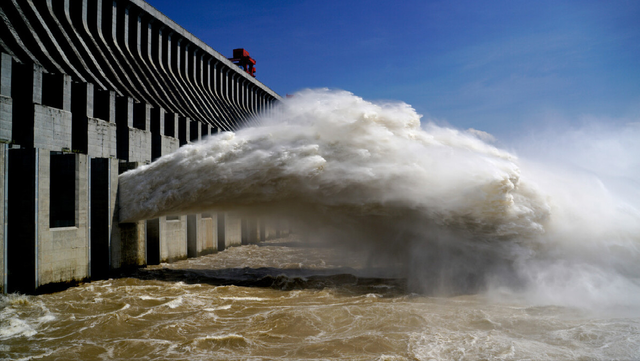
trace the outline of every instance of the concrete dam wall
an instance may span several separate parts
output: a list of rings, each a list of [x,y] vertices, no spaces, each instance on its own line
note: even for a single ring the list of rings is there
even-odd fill
[[[118,175],[176,150],[181,146],[222,131],[233,130],[255,123],[257,114],[270,111],[281,97],[142,0],[65,0],[57,1],[7,0],[0,3],[0,190],[0,288],[2,292],[42,292],[56,285],[103,277],[116,270],[153,264],[214,252],[233,245],[251,243],[281,234],[281,229],[262,219],[245,219],[236,214],[225,212],[170,216],[130,223],[118,223]]]

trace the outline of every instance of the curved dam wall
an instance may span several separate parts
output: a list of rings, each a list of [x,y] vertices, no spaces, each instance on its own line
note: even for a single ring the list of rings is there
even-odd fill
[[[233,245],[256,242],[282,233],[274,223],[256,219],[243,219],[238,215],[225,212],[174,216],[129,223],[118,223],[118,174],[150,162],[185,145],[221,131],[232,130],[255,123],[257,114],[270,111],[281,97],[142,0],[7,0],[0,2],[0,223],[0,291],[5,292],[44,292],[59,285],[108,276],[112,271],[211,253]]]

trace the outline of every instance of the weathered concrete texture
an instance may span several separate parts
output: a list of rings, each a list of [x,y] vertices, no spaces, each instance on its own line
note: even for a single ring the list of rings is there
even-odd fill
[[[160,220],[160,258],[161,262],[170,262],[181,259],[187,258],[187,216],[180,216],[178,217],[162,217]]]
[[[225,212],[225,237],[224,242],[225,248],[233,247],[234,246],[238,246],[242,244],[242,234],[241,219],[239,215],[235,213],[231,212]]]
[[[119,202],[116,200],[113,216],[113,221],[111,231],[111,269],[123,269],[139,267],[147,265],[146,256],[147,250],[146,245],[147,229],[145,220],[132,223],[119,223],[118,218],[118,210]],[[120,163],[119,165],[118,173],[120,174],[130,169],[134,169],[142,164],[136,162]]]
[[[258,219],[255,217],[244,217],[241,222],[242,228],[242,245],[254,244],[258,243],[259,239],[258,226]]]
[[[134,128],[129,128],[129,139],[128,160],[135,162],[147,162],[147,163],[151,161],[151,132]]]
[[[213,222],[218,218],[216,214],[209,213],[207,214],[201,214],[189,215],[187,219],[188,223],[187,233],[188,257],[194,257],[215,252],[217,249],[217,222]]]
[[[38,266],[36,287],[47,284],[82,280],[89,277],[89,255],[90,249],[88,234],[89,230],[88,225],[89,220],[88,209],[88,179],[89,169],[87,156],[83,154],[74,154],[52,155],[49,150],[38,149],[38,181],[37,250],[37,258]],[[50,212],[55,211],[55,205],[50,204],[51,177],[55,177],[58,170],[50,166],[50,160],[52,156],[71,158],[75,169],[75,191],[71,193],[74,197],[65,201],[74,203],[73,225],[65,227],[51,227],[50,222],[51,217]]]
[[[12,57],[4,53],[0,53],[0,141],[10,141],[12,133],[12,108],[13,102],[11,98],[11,83],[12,61]]]
[[[87,151],[90,156],[98,158],[110,158],[108,157],[116,158],[117,155],[116,124],[105,121],[95,118],[89,118],[87,126],[88,140],[88,149]]]
[[[6,185],[7,156],[8,146],[7,144],[1,144],[0,147],[0,293],[6,293],[5,287],[7,274],[6,251],[7,247],[6,246],[7,239],[5,230],[6,220],[5,200],[6,200],[5,194],[7,190]]]
[[[120,269],[128,269],[146,266],[146,225],[144,221],[140,221],[133,223],[114,223],[112,228],[111,241],[111,269],[115,270]]]
[[[11,171],[8,184],[9,189],[16,189],[18,184],[24,189],[25,193],[9,192],[8,204],[7,277],[8,291],[30,292],[43,285],[83,280],[89,277],[88,196],[88,156],[81,154],[59,154],[43,149],[9,150],[9,162]],[[57,181],[56,177],[64,178],[66,184]]]
[[[210,213],[208,214],[202,214],[200,220],[200,225],[198,229],[198,242],[197,255],[209,254],[217,251],[217,242],[218,244],[217,235],[218,235],[217,228],[217,213]]]
[[[72,123],[71,112],[37,104],[34,104],[34,147],[39,148],[55,150],[71,150],[72,146],[71,129]]]
[[[118,173],[118,160],[106,158],[95,158],[91,160],[91,197],[90,201],[91,231],[90,235],[91,245],[91,277],[94,279],[100,279],[108,276],[111,268],[111,242],[113,219],[115,212],[117,197]]]
[[[161,152],[163,155],[172,153],[178,149],[180,145],[179,140],[173,137],[165,136],[161,136]]]

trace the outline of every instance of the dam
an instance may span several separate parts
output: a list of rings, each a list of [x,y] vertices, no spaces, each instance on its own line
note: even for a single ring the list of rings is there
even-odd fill
[[[113,272],[220,251],[229,246],[252,243],[281,235],[281,230],[274,221],[244,217],[232,212],[218,212],[170,215],[125,223],[119,223],[118,174],[149,163],[184,146],[218,133],[256,124],[258,115],[271,112],[281,97],[255,78],[253,72],[245,71],[142,0],[75,0],[53,1],[10,0],[0,3],[0,258],[0,290],[4,293],[39,293],[67,284],[106,277]]]

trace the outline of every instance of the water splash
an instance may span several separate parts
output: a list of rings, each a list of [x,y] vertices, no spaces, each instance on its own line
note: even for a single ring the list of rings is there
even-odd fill
[[[574,303],[573,298],[601,303],[600,291],[618,291],[614,303],[631,304],[640,298],[639,276],[640,213],[634,205],[620,203],[597,178],[566,172],[555,172],[486,143],[487,134],[476,131],[463,131],[427,124],[421,127],[420,117],[409,105],[402,103],[372,103],[344,91],[306,90],[285,101],[273,115],[264,117],[261,126],[221,134],[202,142],[185,146],[151,164],[123,174],[120,179],[121,221],[148,219],[164,215],[235,209],[247,212],[277,214],[297,221],[298,229],[310,237],[359,248],[370,257],[372,265],[383,264],[403,268],[412,287],[425,292],[476,292],[480,290],[506,288],[520,292],[532,292],[539,302]]]

